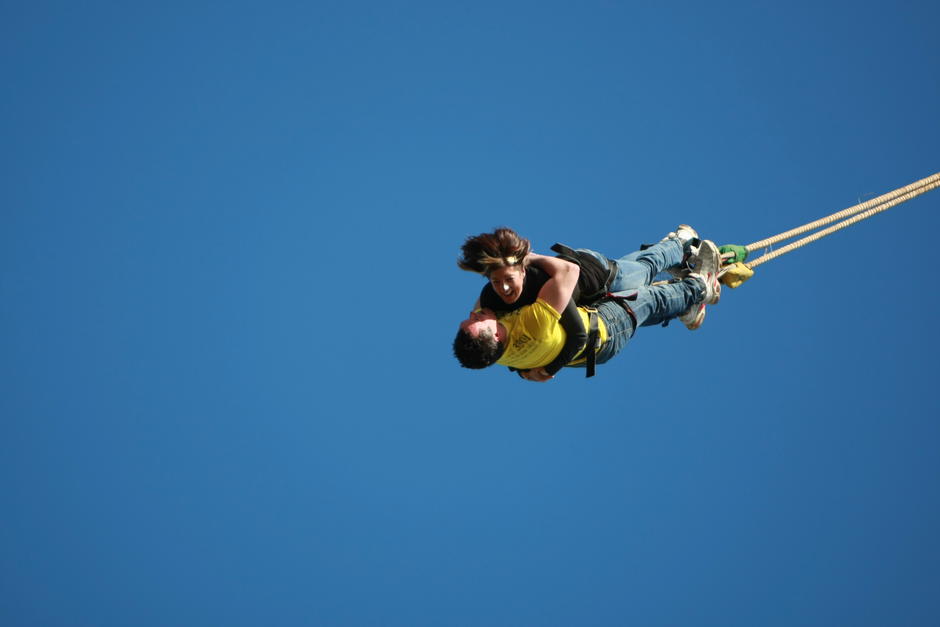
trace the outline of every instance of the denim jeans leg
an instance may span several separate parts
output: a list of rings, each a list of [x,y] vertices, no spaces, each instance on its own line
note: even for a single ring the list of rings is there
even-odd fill
[[[642,326],[650,326],[660,324],[682,314],[693,305],[702,301],[704,294],[704,287],[698,279],[688,278],[678,282],[653,286],[645,286],[636,291],[636,299],[629,302],[637,318],[637,325]]]
[[[636,317],[636,323],[640,326],[649,326],[658,324],[682,314],[690,307],[704,299],[704,285],[698,279],[688,278],[678,282],[654,286],[642,286],[638,289],[628,290],[625,295],[637,294],[635,300],[628,301]],[[622,351],[636,332],[633,320],[620,303],[604,300],[597,308],[607,330],[607,339],[597,354],[596,363],[603,364]]]
[[[659,273],[682,262],[684,252],[681,245],[677,239],[670,238],[660,242],[644,250],[631,253],[615,260],[618,270],[611,286],[610,292],[617,292],[634,289],[651,284]]]
[[[604,364],[623,349],[635,333],[634,321],[621,304],[614,302],[606,301],[598,305],[598,314],[602,319],[607,331],[607,339],[596,355],[596,364]]]

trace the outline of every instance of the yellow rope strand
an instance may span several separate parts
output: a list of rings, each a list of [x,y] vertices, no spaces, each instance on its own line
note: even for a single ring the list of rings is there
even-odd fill
[[[830,223],[836,219],[848,215],[857,214],[833,226],[796,241],[747,263],[747,266],[752,268],[833,233],[934,189],[940,186],[940,172],[908,186],[867,202],[856,206],[812,224],[748,246],[750,252],[754,246],[758,248],[765,242],[773,243],[785,239],[784,235],[802,233],[816,226]],[[870,206],[876,201],[884,203],[874,207]]]
[[[885,208],[889,208],[932,189],[936,188],[940,178],[939,172],[916,182],[860,204],[854,206],[816,221],[769,238],[745,246],[749,252],[764,248],[842,219],[868,210],[890,202]],[[841,229],[860,220],[854,220],[843,225]],[[822,237],[839,229],[827,230]],[[879,209],[864,217],[868,217],[884,209]],[[805,241],[801,240],[801,246],[814,240]],[[897,202],[893,202],[899,198],[904,198]],[[779,256],[782,252],[778,252],[775,256]],[[800,246],[789,245],[795,248]],[[756,263],[750,263],[751,267]]]

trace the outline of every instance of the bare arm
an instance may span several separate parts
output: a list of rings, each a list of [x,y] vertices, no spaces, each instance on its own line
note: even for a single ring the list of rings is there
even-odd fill
[[[569,264],[571,263],[557,257],[547,256],[532,252],[527,255],[529,262],[536,265],[545,271],[550,277],[554,276],[559,271],[564,268],[564,264]]]
[[[558,312],[562,312],[571,299],[579,277],[580,269],[578,265],[558,258],[540,255],[532,253],[531,258],[532,262],[536,263],[546,271],[550,278],[542,287],[538,296]]]

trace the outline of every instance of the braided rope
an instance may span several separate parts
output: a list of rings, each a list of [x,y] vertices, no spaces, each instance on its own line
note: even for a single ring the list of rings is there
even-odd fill
[[[846,209],[819,220],[746,246],[749,252],[769,246],[853,215],[879,206],[883,203],[892,202],[884,208],[889,208],[932,189],[936,188],[940,180],[939,172],[911,184],[865,202]],[[806,241],[800,240],[799,246],[789,245],[795,248],[816,240],[810,239]],[[843,228],[864,218],[846,223],[838,228]],[[827,230],[816,239],[839,229]],[[884,209],[880,209],[864,217],[868,217]],[[777,251],[776,257],[785,253]],[[896,203],[892,201],[904,197]],[[793,249],[787,246],[786,251]],[[749,263],[752,267],[756,263]]]
[[[919,188],[896,197],[881,205],[867,210],[826,229],[816,232],[809,236],[791,243],[781,248],[766,254],[746,264],[752,268],[796,249],[823,238],[828,235],[900,204],[940,186],[940,174],[934,176],[932,182]]]

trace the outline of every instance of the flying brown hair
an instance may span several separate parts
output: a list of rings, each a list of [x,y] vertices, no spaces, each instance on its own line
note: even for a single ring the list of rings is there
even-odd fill
[[[491,271],[500,267],[517,265],[526,263],[526,257],[531,250],[530,240],[521,237],[512,229],[505,227],[495,229],[492,233],[485,233],[467,238],[461,249],[463,255],[457,261],[457,265],[464,270],[474,272],[488,276]]]

